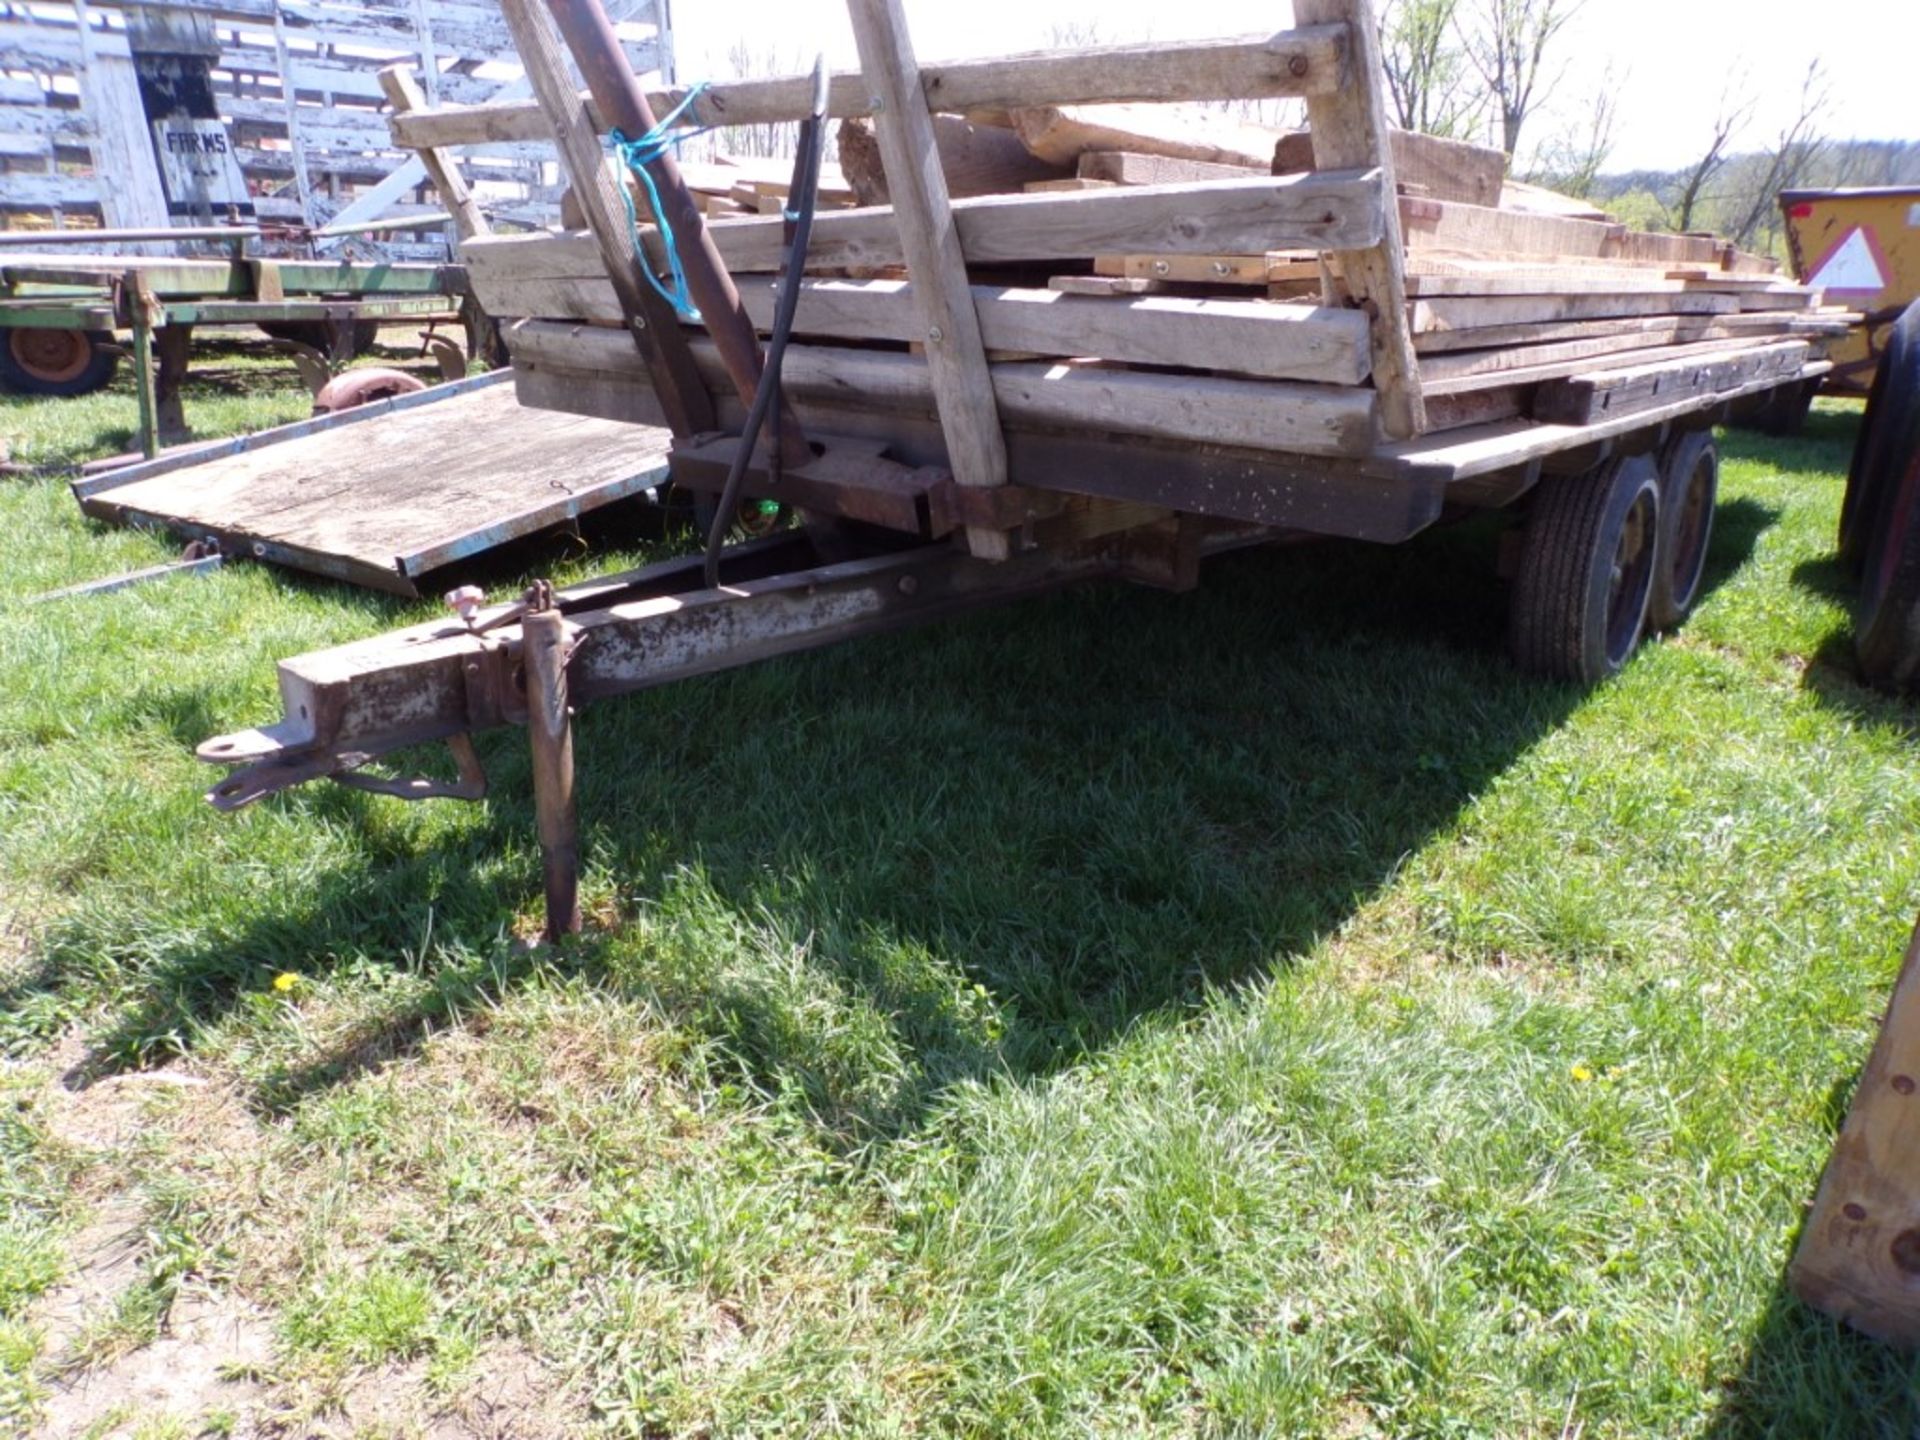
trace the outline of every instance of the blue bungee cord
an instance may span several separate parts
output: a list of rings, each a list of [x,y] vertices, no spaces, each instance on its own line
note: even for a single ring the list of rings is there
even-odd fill
[[[675,132],[672,127],[710,85],[703,80],[693,85],[684,98],[643,136],[630,140],[616,127],[609,134],[614,151],[645,186],[652,216],[658,228],[667,259],[671,288],[661,282],[650,265],[645,263],[636,207],[628,186],[618,187],[626,209],[636,254],[642,257],[641,269],[652,286],[683,318],[697,322],[702,318],[691,298],[673,230],[664,212],[655,182],[646,169],[647,164],[663,156],[686,140],[711,132],[720,127],[710,126]]]

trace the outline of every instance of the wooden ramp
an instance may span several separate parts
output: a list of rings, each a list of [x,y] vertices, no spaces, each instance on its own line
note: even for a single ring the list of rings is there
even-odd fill
[[[242,437],[191,448],[73,484],[84,513],[123,524],[157,526],[190,538],[215,537],[229,555],[245,555],[403,595],[419,594],[419,577],[646,490],[666,479],[667,431],[619,422],[524,409],[516,402],[508,371]]]

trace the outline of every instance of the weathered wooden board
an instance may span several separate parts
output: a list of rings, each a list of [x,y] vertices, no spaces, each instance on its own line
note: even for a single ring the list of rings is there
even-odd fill
[[[1498,207],[1508,159],[1500,150],[1394,128],[1388,132],[1397,185],[1436,200]],[[1275,145],[1271,167],[1274,174],[1308,173],[1316,168],[1310,131],[1298,131],[1283,135]]]
[[[1374,441],[1374,395],[1365,388],[1166,374],[1066,363],[994,364],[991,374],[1002,424],[1099,431],[1302,454],[1352,456],[1367,453]],[[931,415],[933,401],[925,363],[917,356],[796,344],[789,349],[783,371],[783,388],[797,406],[812,396],[843,404],[851,400],[874,412]],[[647,415],[648,394],[639,360],[617,330],[525,320],[514,326],[510,340],[517,370],[554,366],[621,391],[619,413]],[[721,380],[710,341],[701,338],[692,348],[711,389]]]
[[[1798,377],[1810,352],[1805,341],[1790,340],[1736,349],[1707,346],[1675,346],[1646,363],[1568,377],[1542,386],[1535,396],[1531,413],[1542,422],[1581,425],[1655,409],[1672,402],[1716,396],[1760,379]]]
[[[452,387],[244,438],[248,448],[233,454],[234,441],[214,444],[208,459],[176,454],[84,483],[81,505],[89,515],[120,522],[159,525],[190,536],[218,535],[228,550],[397,593],[414,594],[418,577],[506,542],[556,526],[654,485],[665,475],[666,432],[520,407],[504,372]]]
[[[922,66],[922,86],[930,109],[954,113],[1005,112],[1022,105],[1294,97],[1334,92],[1345,78],[1348,35],[1345,25],[1319,25],[1284,31],[1267,38],[1158,43],[1035,53]],[[539,139],[547,133],[538,105],[523,101],[400,117],[393,126],[396,139],[410,147],[463,145],[477,141]],[[689,125],[735,125],[794,121],[808,112],[812,91],[811,76],[714,83],[701,92],[686,114]],[[832,76],[827,114],[836,119],[872,114],[872,92],[857,72]],[[688,98],[686,88],[668,87],[648,93],[656,114],[666,113]]]
[[[1366,319],[1357,311],[1243,300],[1154,296],[1090,299],[1056,291],[974,286],[971,291],[984,343],[992,350],[1072,357],[1094,357],[1139,364],[1228,371],[1271,378],[1354,385],[1365,379],[1369,362]],[[922,330],[908,281],[806,281],[797,310],[796,334],[823,339],[919,341]],[[621,311],[604,277],[560,280],[537,278],[504,283],[480,282],[483,303],[494,314],[618,324]],[[741,291],[748,313],[762,333],[771,329],[775,294],[770,286],[749,284]]]
[[[1293,179],[1261,178],[1195,186],[1128,187],[1064,194],[990,195],[951,202],[966,260],[975,264],[1089,257],[1114,250],[1175,253],[1260,252],[1277,244],[1297,248],[1377,242],[1385,210],[1379,178],[1370,172],[1339,172]],[[462,258],[477,273],[582,279],[599,273],[599,255],[584,237],[568,233],[488,238],[462,245]],[[897,265],[904,261],[893,213],[885,208],[823,212],[815,217],[808,269]],[[723,259],[734,273],[774,272],[781,261],[783,220],[777,216],[752,216],[713,225],[710,230]],[[650,247],[658,243],[650,226],[642,232]]]
[[[1915,929],[1876,1040],[1858,1081],[1787,1273],[1791,1289],[1808,1304],[1880,1340],[1910,1350],[1920,1346],[1920,1167],[1920,929]]]

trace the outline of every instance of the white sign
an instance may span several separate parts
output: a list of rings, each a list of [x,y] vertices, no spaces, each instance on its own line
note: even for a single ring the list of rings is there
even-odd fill
[[[172,215],[210,214],[216,216],[232,207],[251,215],[254,207],[224,123],[217,119],[198,119],[176,116],[152,122],[154,142]]]
[[[1863,228],[1855,226],[1834,249],[1808,282],[1811,287],[1832,292],[1849,292],[1877,294],[1886,288],[1888,281],[1882,269],[1876,248]]]

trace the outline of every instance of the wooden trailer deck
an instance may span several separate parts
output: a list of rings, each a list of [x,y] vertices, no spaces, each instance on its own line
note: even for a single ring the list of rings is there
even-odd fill
[[[517,538],[551,528],[657,485],[665,476],[666,432],[577,417],[561,419],[519,406],[503,372],[184,452],[74,483],[84,512],[117,523],[162,527],[187,539],[215,538],[226,551],[409,596],[421,593],[422,577]]]

